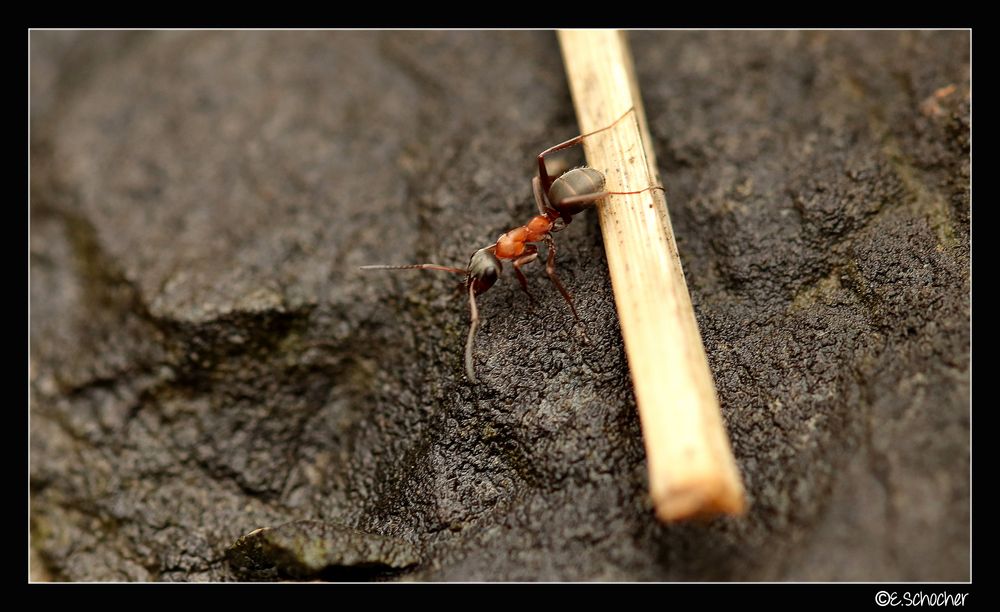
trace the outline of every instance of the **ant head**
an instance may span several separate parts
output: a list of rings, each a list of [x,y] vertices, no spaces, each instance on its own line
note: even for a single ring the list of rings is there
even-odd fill
[[[500,261],[488,247],[475,252],[470,261],[468,269],[469,282],[473,283],[475,294],[480,294],[492,287],[502,272],[502,265]]]

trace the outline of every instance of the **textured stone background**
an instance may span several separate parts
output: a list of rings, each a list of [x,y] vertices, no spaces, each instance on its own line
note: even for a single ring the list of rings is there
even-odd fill
[[[31,526],[34,578],[65,580],[231,580],[298,575],[274,542],[305,542],[327,567],[321,578],[451,580],[966,580],[969,576],[969,52],[967,32],[649,32],[632,34],[632,44],[682,259],[733,445],[753,505],[747,517],[669,527],[656,523],[645,494],[644,452],[596,220],[587,214],[560,236],[560,268],[595,343],[580,345],[566,306],[537,265],[527,274],[541,303],[532,310],[509,275],[479,302],[485,317],[476,348],[481,387],[464,383],[462,360],[468,307],[449,274],[361,272],[359,264],[428,261],[464,265],[472,251],[533,214],[529,183],[536,152],[577,133],[555,36],[546,32],[33,32],[31,36]],[[250,530],[295,524],[255,535],[253,551],[232,546]],[[262,564],[264,575],[236,562],[233,551]]]

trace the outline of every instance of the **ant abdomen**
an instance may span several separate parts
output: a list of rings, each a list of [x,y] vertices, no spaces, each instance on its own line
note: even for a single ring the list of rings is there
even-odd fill
[[[585,194],[592,194],[602,192],[605,184],[605,177],[601,172],[589,167],[577,167],[566,172],[553,182],[547,195],[550,203],[558,212],[564,215],[575,215],[592,206],[592,202],[579,202],[567,204],[561,204],[564,200]]]

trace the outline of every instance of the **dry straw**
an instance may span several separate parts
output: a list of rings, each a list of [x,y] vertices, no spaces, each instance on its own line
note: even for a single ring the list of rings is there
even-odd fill
[[[641,194],[608,196],[598,207],[608,264],[641,421],[648,464],[650,492],[659,518],[667,522],[720,513],[739,514],[745,511],[745,494],[728,439],[677,250],[663,192],[655,189]],[[611,123],[634,105],[635,112],[612,128],[587,139],[583,144],[589,165],[605,173],[608,191],[636,191],[660,182],[626,35],[620,31],[560,31],[559,38],[581,132],[589,132]]]

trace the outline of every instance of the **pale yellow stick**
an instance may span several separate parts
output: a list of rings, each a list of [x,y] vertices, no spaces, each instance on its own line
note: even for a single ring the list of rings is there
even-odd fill
[[[648,464],[650,491],[659,519],[670,521],[720,513],[738,514],[745,511],[745,494],[720,413],[719,404],[697,326],[662,192],[654,189],[638,195],[609,196],[598,207],[608,264],[642,426]],[[560,31],[559,36],[581,134],[606,126],[634,106],[636,112],[610,129],[585,139],[584,146],[589,165],[605,173],[608,191],[634,191],[660,183],[627,39],[621,31]]]

